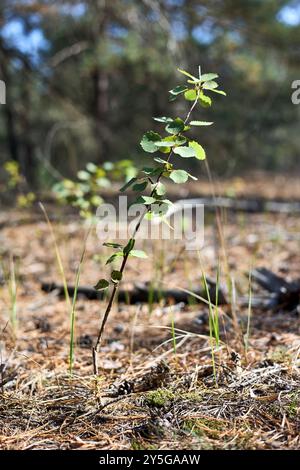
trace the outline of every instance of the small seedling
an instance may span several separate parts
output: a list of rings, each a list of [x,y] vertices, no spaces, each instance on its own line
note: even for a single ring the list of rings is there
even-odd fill
[[[214,73],[202,74],[199,66],[199,73],[197,77],[184,70],[178,69],[187,79],[185,84],[177,86],[170,91],[171,102],[183,96],[185,100],[192,103],[185,118],[164,116],[154,118],[154,122],[164,126],[165,135],[152,130],[143,135],[140,144],[145,153],[153,154],[154,164],[144,167],[138,175],[132,178],[121,188],[122,192],[130,188],[137,193],[137,203],[144,204],[145,208],[134,230],[131,238],[125,246],[105,243],[107,247],[113,248],[115,252],[108,258],[107,264],[120,259],[120,267],[118,271],[114,271],[110,279],[102,279],[98,281],[95,287],[100,290],[112,289],[100,327],[98,335],[93,351],[93,359],[94,373],[98,375],[97,353],[99,349],[106,323],[116,296],[119,284],[123,276],[128,261],[130,257],[147,258],[147,253],[135,249],[136,235],[145,216],[150,217],[165,217],[159,212],[152,209],[172,204],[166,197],[166,188],[164,181],[172,181],[176,184],[186,183],[189,179],[198,180],[193,175],[179,166],[180,159],[186,159],[195,158],[201,161],[206,159],[206,152],[200,143],[189,137],[189,132],[193,129],[200,127],[206,128],[214,123],[201,120],[192,120],[191,115],[198,104],[204,108],[210,107],[212,103],[211,93],[226,95],[224,91],[220,90],[217,81],[218,75]],[[158,157],[159,153],[163,155]]]
[[[9,290],[10,304],[10,321],[14,336],[15,335],[16,335],[17,326],[18,322],[17,315],[17,287],[16,274],[15,265],[13,257],[11,257],[10,262],[9,282],[8,283]]]

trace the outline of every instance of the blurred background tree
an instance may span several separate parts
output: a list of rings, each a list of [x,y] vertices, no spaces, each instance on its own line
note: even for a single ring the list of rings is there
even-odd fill
[[[47,188],[64,177],[72,178],[90,161],[100,164],[105,161],[131,158],[137,161],[143,158],[138,142],[145,129],[155,125],[150,116],[164,115],[169,108],[167,91],[179,81],[173,72],[179,67],[193,71],[200,63],[204,72],[217,71],[221,77],[222,88],[229,94],[226,99],[216,101],[214,112],[215,129],[205,135],[203,142],[207,147],[211,165],[218,174],[225,177],[255,169],[278,171],[294,171],[299,169],[299,119],[300,107],[291,103],[291,83],[300,77],[300,1],[268,0],[69,0],[2,0],[0,7],[0,78],[5,81],[7,90],[6,105],[0,106],[0,163],[10,160],[18,162],[28,186]],[[172,104],[174,116],[183,112]],[[210,120],[210,110],[205,110],[205,119]]]

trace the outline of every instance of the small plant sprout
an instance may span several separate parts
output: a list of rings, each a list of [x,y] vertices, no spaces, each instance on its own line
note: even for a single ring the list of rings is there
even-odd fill
[[[12,255],[10,258],[9,271],[9,276],[8,285],[10,301],[10,321],[14,337],[16,334],[18,321],[17,316],[17,288],[16,273],[14,260]]]
[[[74,361],[75,337],[76,309],[78,289],[79,284],[80,280],[81,271],[83,264],[86,251],[86,247],[88,238],[90,234],[91,227],[88,228],[79,262],[76,272],[74,294],[71,300],[68,289],[67,280],[60,251],[57,242],[56,237],[53,226],[50,220],[46,210],[42,203],[39,203],[40,207],[44,215],[52,237],[58,269],[62,280],[64,290],[64,294],[67,307],[70,313],[70,331],[69,354],[69,371],[72,376],[73,371]]]
[[[79,263],[77,268],[75,280],[75,285],[73,297],[72,304],[70,311],[70,334],[69,357],[69,371],[72,376],[73,371],[74,361],[75,337],[76,315],[76,308],[77,302],[78,288],[80,280],[81,271],[83,264],[86,251],[86,247],[88,238],[91,230],[91,228],[89,228],[85,239]]]
[[[247,355],[249,346],[250,328],[251,319],[252,311],[252,265],[249,272],[249,278],[248,299],[248,307],[247,320],[247,324],[246,333],[244,337],[245,349],[245,353],[247,357]]]
[[[104,243],[106,247],[114,249],[114,253],[108,258],[107,265],[120,259],[120,268],[112,272],[110,279],[100,279],[94,288],[101,290],[111,289],[108,303],[101,322],[97,339],[93,349],[93,359],[94,373],[98,375],[98,366],[97,357],[106,323],[116,296],[119,284],[123,277],[128,260],[133,257],[147,258],[147,253],[135,249],[135,238],[145,216],[149,218],[159,217],[163,218],[164,214],[154,209],[155,208],[172,204],[166,197],[166,190],[165,181],[172,181],[176,184],[186,183],[189,179],[198,180],[195,176],[180,167],[180,160],[194,158],[201,161],[206,159],[206,152],[200,143],[189,136],[190,132],[196,128],[205,128],[212,125],[212,121],[194,120],[190,117],[198,105],[205,109],[212,105],[212,94],[227,95],[224,91],[220,90],[217,81],[218,75],[214,73],[201,74],[201,70],[199,66],[199,73],[197,77],[181,69],[177,70],[186,77],[186,82],[169,91],[171,102],[181,97],[191,104],[185,118],[165,116],[159,117],[154,117],[154,121],[165,128],[163,134],[153,130],[146,132],[143,136],[140,143],[142,148],[151,158],[151,163],[142,169],[136,176],[132,178],[121,188],[121,192],[125,191],[130,188],[137,193],[137,203],[144,204],[145,208],[128,242],[125,246],[113,243]]]

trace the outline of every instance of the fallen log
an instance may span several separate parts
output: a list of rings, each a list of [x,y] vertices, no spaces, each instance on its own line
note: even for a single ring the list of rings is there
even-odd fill
[[[249,213],[275,213],[300,214],[300,201],[290,201],[268,200],[261,198],[253,198],[245,199],[241,198],[219,197],[211,198],[213,197],[200,197],[198,198],[178,200],[174,202],[173,206],[170,207],[167,214],[168,217],[181,210],[188,205],[189,205],[195,208],[199,206],[204,206],[206,210],[213,211],[217,208],[221,209],[225,209],[229,211],[233,211]]]
[[[295,281],[289,282],[265,268],[258,268],[253,271],[252,276],[253,281],[270,294],[264,295],[253,295],[251,305],[253,309],[273,310],[286,309],[286,310],[299,313],[300,303],[300,281]],[[150,303],[156,303],[163,300],[167,303],[181,303],[188,304],[192,302],[201,303],[201,300],[179,289],[153,289],[148,284],[136,283],[132,289],[120,289],[118,293],[118,298],[119,302],[129,304]],[[104,300],[106,294],[87,286],[78,286],[78,295],[84,297],[89,300]],[[44,292],[51,292],[56,291],[58,296],[64,296],[64,286],[54,283],[42,283],[41,287]],[[211,302],[216,303],[216,284],[213,280],[207,280]],[[219,288],[218,293],[218,305],[228,305],[225,289]],[[207,295],[204,288],[197,288],[191,290],[195,295],[202,298],[207,301]],[[242,307],[246,307],[249,302],[248,297],[241,297],[237,303]],[[71,298],[74,294],[75,286],[69,285],[67,290]]]
[[[300,304],[300,281],[295,281],[289,282],[280,276],[265,268],[258,268],[253,271],[252,278],[257,284],[271,294],[269,303],[267,306],[274,309],[285,309],[290,311],[294,311],[298,309]]]
[[[216,208],[223,209],[234,212],[257,213],[275,213],[296,214],[300,213],[300,200],[271,200],[263,198],[256,198],[252,197],[246,198],[238,198],[218,196],[219,197],[214,198],[210,196],[203,196],[190,199],[174,200],[174,205],[172,211],[170,208],[170,215],[181,210],[187,204],[191,205],[195,207],[204,205],[207,211],[214,211]],[[17,219],[10,217],[8,217],[6,212],[0,215],[0,230],[9,227],[34,224],[45,221],[41,214],[34,213],[27,216],[22,216]],[[70,221],[76,219],[76,212],[72,212],[64,215],[64,222],[67,217]],[[61,220],[59,216],[52,214],[49,215],[51,221]]]
[[[152,289],[149,285],[139,283],[134,285],[132,289],[128,290],[120,289],[118,292],[118,301],[130,304],[146,303],[151,302],[156,303],[162,300],[171,303],[178,303],[182,302],[188,304],[192,301],[200,302],[201,301],[188,293],[177,289]],[[79,286],[77,290],[78,295],[86,298],[90,300],[103,300],[106,294],[91,287],[85,286]],[[64,296],[64,286],[54,283],[44,283],[40,286],[42,290],[47,293],[56,291],[58,296]],[[208,285],[210,297],[213,304],[216,300],[216,284],[212,281],[208,280]],[[218,301],[219,305],[223,305],[227,304],[226,296],[222,289],[219,288],[218,293]],[[194,294],[207,300],[207,296],[205,290],[201,288],[191,290]],[[68,285],[68,292],[71,298],[74,296],[75,286]]]

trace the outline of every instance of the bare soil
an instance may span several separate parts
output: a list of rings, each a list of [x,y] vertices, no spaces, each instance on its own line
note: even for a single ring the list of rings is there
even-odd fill
[[[70,376],[68,369],[70,330],[69,310],[64,300],[57,297],[56,293],[46,294],[39,289],[42,281],[61,281],[56,261],[52,238],[46,223],[35,219],[30,223],[30,212],[24,224],[24,213],[6,211],[1,214],[1,220],[14,220],[16,224],[3,227],[0,233],[0,254],[4,275],[13,254],[17,277],[17,326],[13,329],[10,319],[12,306],[5,275],[0,289],[0,343],[1,347],[0,402],[0,449],[290,449],[300,449],[300,329],[299,316],[289,311],[266,311],[252,308],[248,351],[244,341],[247,325],[248,308],[239,306],[237,298],[249,295],[249,269],[263,265],[289,279],[300,279],[300,219],[292,215],[228,213],[223,222],[225,250],[219,248],[217,227],[212,215],[207,222],[204,247],[201,253],[201,262],[206,274],[214,279],[220,262],[222,284],[234,280],[233,300],[219,308],[221,342],[214,355],[215,371],[212,360],[207,305],[191,301],[189,306],[174,305],[167,299],[156,305],[137,305],[115,304],[106,329],[105,340],[99,353],[100,375],[93,377],[91,347],[96,337],[105,303],[78,298],[76,312],[76,342],[74,372]],[[139,243],[149,252],[149,260],[133,260],[128,269],[126,283],[149,281],[156,285],[192,289],[202,282],[201,267],[197,253],[184,251],[180,242],[170,245],[165,241]],[[73,285],[83,245],[85,229],[79,220],[66,220],[62,217],[54,226],[68,281]],[[93,286],[104,273],[108,249],[102,247],[94,232],[89,236],[80,284]],[[171,331],[172,318],[175,326],[176,342]],[[252,285],[253,292],[262,293],[256,286]]]

